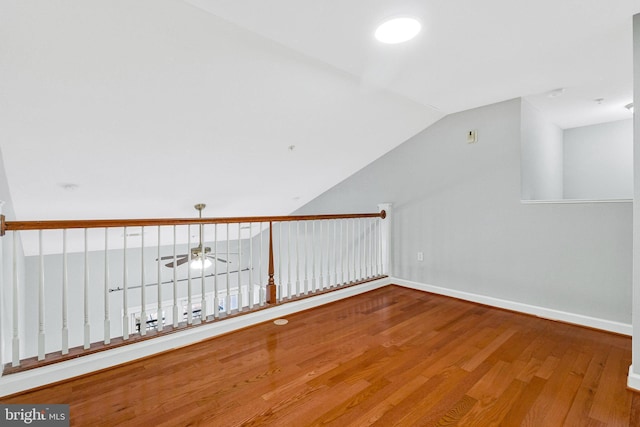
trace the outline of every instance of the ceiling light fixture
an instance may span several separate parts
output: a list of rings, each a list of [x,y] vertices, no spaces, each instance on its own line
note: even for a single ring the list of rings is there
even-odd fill
[[[395,44],[404,42],[412,39],[421,31],[421,24],[414,18],[402,17],[388,20],[380,25],[375,32],[375,38],[379,41],[386,44]]]
[[[80,187],[76,184],[72,183],[62,183],[58,185],[63,189],[67,191],[74,191],[78,189]]]
[[[558,88],[549,92],[547,96],[550,98],[553,98],[558,97],[564,94],[565,90],[564,88]]]
[[[190,268],[194,269],[195,270],[199,270],[206,269],[212,266],[212,262],[207,258],[202,259],[204,258],[201,256],[199,256],[194,259],[193,258],[190,264]]]

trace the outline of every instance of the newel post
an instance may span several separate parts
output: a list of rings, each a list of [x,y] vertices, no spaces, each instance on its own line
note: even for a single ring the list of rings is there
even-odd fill
[[[381,246],[382,268],[382,273],[391,277],[392,268],[391,270],[391,235],[392,203],[382,203],[378,205],[378,211],[385,211],[385,216],[381,223]]]
[[[274,278],[274,268],[273,245],[273,231],[272,222],[269,222],[269,250],[268,279],[268,283],[266,289],[266,300],[268,304],[276,304],[276,286]]]

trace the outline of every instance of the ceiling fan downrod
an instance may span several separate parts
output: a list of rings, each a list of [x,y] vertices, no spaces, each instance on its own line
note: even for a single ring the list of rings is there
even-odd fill
[[[204,239],[203,233],[204,229],[203,228],[203,224],[199,224],[199,243],[198,247],[201,253],[201,256],[204,256],[203,243],[203,237]],[[202,211],[206,206],[207,205],[203,203],[199,203],[195,205],[194,206],[197,211],[198,209],[199,215],[199,219],[202,219]]]

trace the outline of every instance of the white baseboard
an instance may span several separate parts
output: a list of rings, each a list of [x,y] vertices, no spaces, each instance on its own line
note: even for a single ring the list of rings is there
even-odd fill
[[[415,282],[397,278],[391,278],[391,283],[409,288],[442,295],[495,307],[528,314],[551,320],[555,320],[587,327],[632,336],[632,325],[604,319],[573,313],[507,300],[446,288]]]
[[[629,374],[627,377],[627,387],[636,391],[640,391],[640,374],[637,374],[633,372],[633,365],[632,365],[630,366],[629,367]]]
[[[628,379],[627,384],[628,388],[632,389],[636,391],[640,391],[640,374],[638,374],[634,373],[633,365],[632,364],[629,368]]]
[[[260,311],[197,327],[179,333],[167,335],[152,339],[46,366],[0,377],[0,397],[43,386],[81,375],[111,367],[162,352],[196,343],[206,339],[312,308],[353,296],[389,285],[391,282],[389,277],[373,281],[269,308]]]

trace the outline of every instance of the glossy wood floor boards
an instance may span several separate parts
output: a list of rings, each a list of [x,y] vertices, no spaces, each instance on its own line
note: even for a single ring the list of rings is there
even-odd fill
[[[626,389],[626,374],[632,358],[630,338],[527,316],[394,286],[387,287],[288,317],[289,323],[283,326],[267,323],[113,369],[7,399],[3,403],[70,403],[72,425],[234,426],[241,425],[307,426],[311,425],[360,426],[376,425],[437,426],[630,426],[640,422],[640,396]]]

